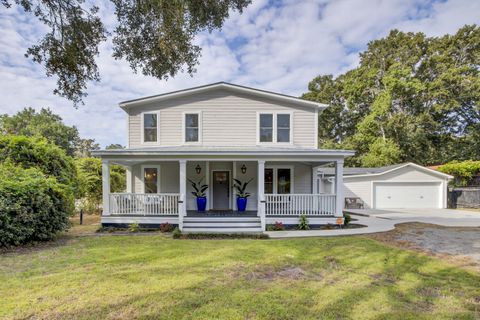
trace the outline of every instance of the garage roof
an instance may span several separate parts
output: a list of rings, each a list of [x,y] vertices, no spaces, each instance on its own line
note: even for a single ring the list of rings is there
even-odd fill
[[[453,177],[449,175],[440,172],[411,162],[406,162],[408,163],[404,163],[386,166],[373,168],[357,167],[346,167],[343,169],[344,173],[344,177],[347,176],[351,177],[356,176],[361,176],[380,175],[389,172],[394,171],[407,166],[411,166],[418,169],[441,176],[445,178],[452,179]],[[321,168],[318,170],[318,174],[322,174],[326,176],[333,176],[335,173],[335,168],[329,167],[327,168]]]

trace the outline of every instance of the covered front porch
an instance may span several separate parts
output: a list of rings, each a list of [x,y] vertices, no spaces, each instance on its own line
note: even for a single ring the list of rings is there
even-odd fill
[[[343,221],[343,199],[341,186],[344,154],[332,154],[320,156],[318,150],[310,150],[308,155],[287,155],[277,156],[257,154],[249,155],[207,157],[199,153],[173,157],[162,153],[147,157],[122,153],[116,154],[102,155],[103,171],[103,224],[124,224],[135,223],[152,225],[167,222],[177,225],[183,231],[190,230],[191,224],[199,219],[207,219],[220,224],[232,221],[248,222],[257,231],[265,231],[266,225],[279,221],[285,224],[297,224],[301,215],[307,216],[310,224],[334,224]],[[334,166],[337,183],[333,193],[319,193],[316,176],[319,166]],[[127,167],[127,187],[125,193],[110,193],[110,164],[117,164]],[[251,181],[245,190],[251,194],[248,199],[246,211],[239,211],[236,202],[237,194],[234,184],[234,178],[243,182]],[[207,204],[205,213],[198,211],[191,181],[209,186],[206,192]]]

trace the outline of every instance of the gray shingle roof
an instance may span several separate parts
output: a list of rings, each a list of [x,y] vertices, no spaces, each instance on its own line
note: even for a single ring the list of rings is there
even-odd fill
[[[382,173],[402,166],[406,164],[404,163],[400,163],[402,164],[397,164],[381,167],[372,168],[358,167],[344,167],[343,172],[344,170],[344,176],[353,175],[369,174]],[[327,176],[333,176],[335,173],[335,168],[331,167],[321,167],[323,168],[319,168],[318,173],[320,174],[322,173]]]

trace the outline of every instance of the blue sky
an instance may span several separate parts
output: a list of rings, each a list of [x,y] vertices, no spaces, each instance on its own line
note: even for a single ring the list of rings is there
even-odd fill
[[[31,44],[39,40],[46,28],[33,17],[14,6],[9,10],[0,5],[0,113],[12,114],[25,107],[49,107],[62,117],[67,124],[77,126],[82,137],[95,139],[103,146],[112,143],[126,144],[125,113],[117,106],[120,101],[221,81],[226,81],[297,96],[306,91],[308,82],[319,74],[339,74],[358,65],[358,53],[365,49],[368,42],[386,35],[392,29],[396,28],[404,31],[421,31],[432,37],[453,32],[465,24],[480,23],[480,0],[455,0],[433,1],[403,0],[287,0],[281,1],[256,0],[240,15],[234,12],[220,31],[199,34],[196,41],[203,49],[197,72],[193,77],[183,73],[167,82],[133,73],[126,62],[113,60],[110,40],[102,44],[98,61],[102,82],[89,84],[84,106],[74,109],[70,102],[53,95],[56,79],[45,76],[43,67],[31,62],[23,55]],[[111,3],[99,1],[101,16],[108,29],[113,30],[115,22]]]

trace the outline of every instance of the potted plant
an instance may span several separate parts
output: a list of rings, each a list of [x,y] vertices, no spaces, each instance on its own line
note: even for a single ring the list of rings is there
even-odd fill
[[[205,192],[208,188],[208,185],[204,184],[202,185],[201,183],[203,179],[202,177],[197,183],[189,179],[188,179],[192,186],[195,191],[190,192],[196,197],[197,205],[197,209],[199,212],[203,212],[206,210],[206,206],[207,200]]]
[[[237,208],[239,212],[244,212],[246,209],[247,203],[247,199],[250,195],[250,193],[249,192],[245,192],[245,190],[248,185],[253,179],[253,178],[248,181],[244,183],[237,179],[234,179],[235,184],[234,185],[237,191]]]

